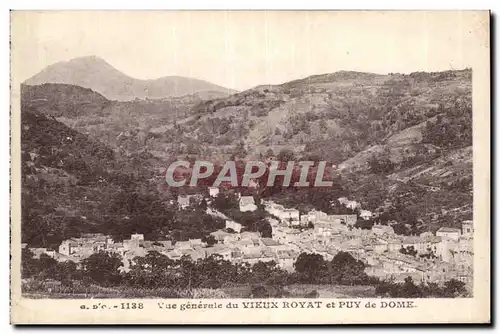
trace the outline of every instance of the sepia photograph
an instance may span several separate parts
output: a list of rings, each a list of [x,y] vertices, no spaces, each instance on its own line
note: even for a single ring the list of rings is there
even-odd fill
[[[97,310],[110,314],[124,310],[146,313],[150,304],[168,323],[166,309],[201,322],[228,309],[280,309],[282,316],[271,322],[290,323],[286,309],[322,309],[316,322],[328,321],[328,308],[386,310],[384,323],[391,321],[391,311],[421,312],[417,304],[439,300],[447,305],[476,305],[476,313],[458,317],[455,321],[489,322],[489,79],[489,11],[328,12],[288,11],[11,11],[12,253],[12,311],[20,322],[43,322],[43,305],[70,305],[77,320],[99,323]],[[255,315],[248,323],[266,323],[268,319]],[[441,321],[450,322],[445,309]]]

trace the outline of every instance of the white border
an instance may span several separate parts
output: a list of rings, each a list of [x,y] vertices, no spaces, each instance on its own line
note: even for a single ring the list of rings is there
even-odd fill
[[[4,249],[0,258],[2,266],[1,282],[3,287],[1,296],[2,304],[2,333],[15,331],[13,327],[8,325],[9,321],[9,295],[8,291],[9,281],[8,265],[9,239],[9,181],[8,177],[9,169],[9,128],[9,51],[7,47],[9,39],[9,14],[8,9],[24,10],[31,9],[166,9],[317,9],[445,9],[491,9],[496,13],[500,2],[491,0],[459,1],[450,2],[446,1],[427,0],[415,1],[411,4],[407,2],[393,1],[362,1],[356,0],[334,3],[327,1],[308,0],[307,2],[290,0],[285,2],[277,1],[272,4],[269,0],[237,1],[203,1],[185,0],[176,4],[148,0],[136,1],[121,1],[108,4],[101,0],[92,0],[78,1],[46,1],[42,3],[35,1],[5,1],[0,16],[2,30],[0,44],[4,46],[3,51],[1,55],[2,59],[0,68],[3,73],[0,91],[3,95],[2,103],[4,107],[1,113],[0,130],[1,135],[0,152],[3,158],[0,164],[0,175],[2,179],[0,190],[0,210],[3,220],[3,234],[5,238],[1,244]],[[500,96],[498,85],[492,96]],[[494,39],[493,43],[498,42],[498,35],[493,33]],[[499,240],[497,227],[496,229],[495,241]],[[494,125],[500,125],[498,116]],[[273,332],[283,330],[283,329],[272,328]],[[436,331],[426,327],[425,331]],[[93,329],[98,332],[104,329]],[[496,61],[497,57],[491,60]],[[120,3],[120,7],[115,6]],[[140,332],[144,330],[136,330]]]

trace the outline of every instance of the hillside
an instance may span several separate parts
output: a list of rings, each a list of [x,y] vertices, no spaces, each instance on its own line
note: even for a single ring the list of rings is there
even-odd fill
[[[86,90],[80,92],[77,98],[61,93],[54,94],[53,85],[25,86],[24,89],[37,93],[23,93],[24,104],[43,113],[56,116],[59,121],[76,130],[104,143],[124,156],[139,154],[155,157],[155,167],[165,166],[172,159],[201,158],[213,161],[223,161],[229,159],[259,159],[270,156],[286,157],[290,159],[326,160],[335,164],[341,174],[342,186],[349,196],[361,202],[364,208],[384,210],[398,219],[412,223],[418,218],[433,226],[451,226],[471,216],[472,195],[472,74],[470,70],[443,72],[381,75],[355,72],[340,72],[314,76],[278,85],[264,85],[226,97],[191,95],[159,99],[121,102],[105,101]]]
[[[381,75],[352,72],[340,72],[312,77],[274,86],[261,86],[224,98],[201,102],[192,110],[197,114],[190,118],[176,121],[177,131],[172,141],[170,153],[182,155],[189,154],[200,155],[217,159],[226,159],[232,156],[257,157],[269,154],[277,154],[284,149],[294,151],[297,157],[321,158],[339,164],[372,146],[383,145],[389,137],[393,141],[402,141],[397,136],[405,136],[412,142],[410,130],[403,131],[440,115],[446,117],[456,109],[465,110],[471,103],[471,70],[434,73],[422,73]],[[450,114],[452,126],[465,126],[464,135],[471,133],[471,128],[464,117],[456,118]],[[172,127],[158,124],[155,133],[170,136]],[[442,139],[436,137],[430,141],[436,142]],[[450,128],[452,132],[458,129]]]
[[[165,156],[162,139],[157,134],[158,126],[162,124],[167,128],[172,128],[176,119],[188,120],[192,115],[191,109],[206,98],[220,97],[222,93],[210,91],[177,97],[171,97],[159,99],[146,99],[130,101],[110,101],[100,94],[90,89],[73,85],[59,84],[21,85],[21,104],[23,109],[35,110],[44,115],[57,118],[57,120],[78,131],[88,135],[125,154],[131,154],[143,150],[148,150],[160,157]]]
[[[224,223],[201,211],[184,213],[167,204],[168,199],[158,192],[159,181],[163,179],[163,174],[156,173],[157,160],[147,152],[137,151],[124,155],[93,138],[68,127],[53,117],[49,117],[38,111],[29,103],[23,103],[21,114],[21,173],[22,191],[21,196],[22,242],[32,247],[48,247],[56,250],[62,240],[79,236],[83,233],[105,233],[111,235],[118,241],[128,237],[134,233],[143,233],[147,239],[173,238],[178,239],[199,238],[222,227]]]
[[[38,85],[46,83],[56,83],[74,85],[91,89],[103,95],[110,100],[126,101],[130,100],[146,98],[159,98],[175,96],[180,96],[197,93],[210,92],[215,92],[227,95],[231,94],[235,91],[201,80],[177,76],[169,76],[151,80],[144,80],[136,79],[126,75],[118,70],[102,59],[94,56],[77,58],[67,61],[59,62],[49,66],[39,73],[28,79],[24,83],[28,85]]]

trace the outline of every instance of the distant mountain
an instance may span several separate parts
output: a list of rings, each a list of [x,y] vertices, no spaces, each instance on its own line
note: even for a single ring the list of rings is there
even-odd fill
[[[176,76],[168,76],[152,80],[142,80],[133,78],[121,72],[99,57],[93,56],[76,58],[68,61],[59,62],[49,66],[39,73],[28,79],[23,83],[29,85],[37,85],[47,83],[55,83],[75,85],[91,89],[103,95],[110,100],[125,101],[133,100],[137,98],[159,98],[179,96],[204,92],[216,92],[226,96],[236,92],[235,91],[201,80],[191,78]]]

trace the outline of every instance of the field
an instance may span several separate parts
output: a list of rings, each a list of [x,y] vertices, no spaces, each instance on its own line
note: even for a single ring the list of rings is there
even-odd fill
[[[251,298],[252,292],[252,288],[249,284],[237,285],[215,289],[200,289],[182,290],[167,288],[168,287],[152,289],[125,287],[102,287],[94,285],[86,286],[76,285],[72,287],[67,287],[59,285],[55,285],[32,281],[23,283],[22,289],[24,298],[40,299],[44,298],[63,299],[98,298],[207,298]],[[314,291],[318,291],[318,298],[364,298],[375,297],[375,289],[371,286],[351,286],[329,285],[297,284],[285,286],[283,290],[283,298],[301,298]]]

